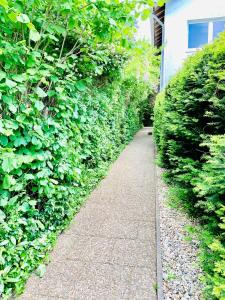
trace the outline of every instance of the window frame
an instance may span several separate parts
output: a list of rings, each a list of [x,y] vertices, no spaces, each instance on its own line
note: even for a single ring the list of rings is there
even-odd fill
[[[202,49],[202,47],[194,48],[190,48],[188,47],[189,35],[189,26],[190,24],[207,23],[208,25],[208,40],[207,44],[211,44],[209,43],[213,42],[213,23],[217,21],[225,21],[225,15],[224,17],[212,18],[201,19],[193,20],[188,20],[187,25],[187,52],[191,53],[196,51],[200,49]]]

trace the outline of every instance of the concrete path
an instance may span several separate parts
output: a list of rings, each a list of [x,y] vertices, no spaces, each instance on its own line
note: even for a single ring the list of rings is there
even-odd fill
[[[47,267],[47,271],[42,279],[34,276],[29,280],[24,294],[19,300],[114,300],[123,300],[127,299],[134,300],[155,300],[156,272],[156,249],[155,226],[154,153],[152,137],[148,135],[149,127],[140,131],[122,153],[119,158],[112,166],[108,175],[91,195],[86,204],[77,215],[70,228],[59,237],[58,243],[52,254],[51,262]]]

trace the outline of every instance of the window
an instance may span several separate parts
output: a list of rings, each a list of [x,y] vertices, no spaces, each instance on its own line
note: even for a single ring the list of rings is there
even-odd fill
[[[188,48],[199,48],[208,43],[209,43],[215,39],[219,34],[225,30],[225,20],[211,20],[213,21],[197,22],[190,22],[188,25]]]
[[[217,37],[219,33],[223,32],[225,29],[225,20],[223,21],[214,21],[213,24],[213,39],[215,39]]]
[[[189,33],[188,48],[198,48],[202,46],[208,42],[208,23],[197,23],[193,24],[189,24]]]

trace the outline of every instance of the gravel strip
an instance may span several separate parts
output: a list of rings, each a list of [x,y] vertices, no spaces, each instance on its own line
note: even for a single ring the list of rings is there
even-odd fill
[[[198,245],[197,241],[191,241],[184,240],[188,235],[185,229],[186,226],[194,226],[194,223],[184,214],[174,209],[168,207],[167,200],[167,187],[163,182],[161,178],[163,170],[157,167],[156,171],[157,177],[157,188],[158,192],[160,227],[162,260],[163,290],[165,300],[170,300],[168,299],[176,300],[180,299],[185,300],[194,300],[201,299],[201,293],[202,287],[199,279],[201,272],[197,263],[197,259]]]

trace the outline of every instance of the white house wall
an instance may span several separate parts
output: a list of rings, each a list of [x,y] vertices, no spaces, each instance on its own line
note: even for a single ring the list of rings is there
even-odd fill
[[[217,18],[221,17],[225,17],[225,0],[169,0],[166,5],[165,18],[165,22],[164,45],[165,43],[164,56],[163,76],[162,81],[164,87],[167,84],[170,78],[175,74],[177,70],[181,67],[184,60],[190,52],[188,52],[188,21],[192,20],[205,19]]]
[[[151,24],[151,20],[149,17],[149,19],[142,21],[144,20],[139,19],[137,23],[137,27],[136,38],[138,40],[143,40],[147,41],[151,43],[152,35],[151,29],[152,31]]]

